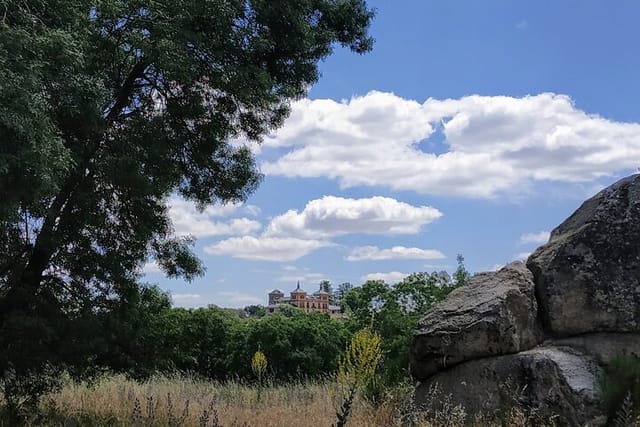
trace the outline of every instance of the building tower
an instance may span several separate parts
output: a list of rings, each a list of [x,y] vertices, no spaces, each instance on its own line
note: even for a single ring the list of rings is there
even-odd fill
[[[284,295],[280,290],[276,289],[274,290],[268,294],[268,304],[270,305],[274,305],[278,303],[284,296]]]
[[[297,285],[295,290],[291,292],[291,304],[296,306],[306,311],[307,311],[305,303],[307,302],[307,295],[306,291],[302,290],[298,280]]]
[[[318,291],[317,291],[313,294],[315,298],[317,301],[316,305],[318,310],[323,311],[325,312],[329,310],[329,293],[324,290],[322,283],[321,283]]]

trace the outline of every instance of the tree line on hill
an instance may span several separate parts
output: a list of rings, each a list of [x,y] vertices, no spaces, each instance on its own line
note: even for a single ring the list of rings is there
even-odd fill
[[[302,378],[324,378],[336,371],[338,357],[355,332],[364,328],[370,328],[381,335],[383,356],[379,377],[386,384],[400,381],[408,376],[408,347],[420,315],[433,304],[441,300],[454,288],[463,284],[469,276],[459,256],[459,266],[452,278],[447,272],[414,273],[392,286],[381,280],[369,280],[360,286],[342,285],[332,295],[345,312],[345,318],[335,319],[324,313],[306,313],[292,306],[285,305],[276,313],[267,315],[262,306],[249,306],[242,310],[226,309],[215,306],[192,309],[172,307],[170,296],[154,285],[139,287],[125,299],[120,299],[110,310],[94,313],[82,342],[94,356],[86,360],[84,368],[79,362],[75,368],[91,370],[95,374],[102,372],[120,372],[134,378],[145,378],[155,374],[185,373],[215,380],[241,379],[251,381],[253,377],[250,364],[252,355],[260,349],[269,361],[267,376],[276,382]],[[325,281],[328,290],[331,285]]]

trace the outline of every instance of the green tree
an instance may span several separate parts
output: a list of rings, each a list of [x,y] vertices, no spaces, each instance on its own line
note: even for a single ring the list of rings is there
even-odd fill
[[[257,318],[264,317],[266,314],[266,310],[264,306],[260,305],[250,305],[245,307],[244,307],[243,311],[245,316],[248,317]]]
[[[335,299],[335,294],[333,288],[333,286],[329,280],[322,280],[319,285],[320,290],[329,294],[328,296],[329,300],[329,304],[335,304],[336,300]]]
[[[171,305],[169,295],[156,286],[141,286],[136,288],[131,288],[129,293],[113,300],[108,310],[104,310],[97,315],[99,322],[100,328],[90,332],[94,334],[92,340],[85,336],[85,341],[94,341],[98,343],[98,351],[93,362],[97,368],[107,368],[116,372],[122,372],[133,378],[147,377],[156,372],[161,371],[171,362],[172,356],[163,345],[168,325],[167,316],[171,309]],[[88,352],[79,352],[84,355]]]
[[[288,112],[289,100],[301,97],[318,77],[317,62],[328,56],[337,43],[361,54],[371,49],[372,40],[367,33],[373,14],[363,0],[187,0],[183,1],[99,0],[4,0],[0,20],[0,246],[0,365],[7,386],[10,378],[26,377],[44,366],[61,368],[72,359],[90,361],[73,347],[79,340],[69,334],[87,323],[86,319],[135,288],[142,262],[153,256],[167,275],[192,278],[204,270],[190,249],[191,239],[174,237],[164,201],[175,192],[201,206],[243,200],[256,188],[261,178],[249,148],[229,141],[255,140],[281,125]]]
[[[456,260],[457,258],[457,268],[454,274],[454,278],[455,286],[463,286],[470,279],[471,275],[466,268],[464,264],[464,257],[460,254],[458,254]]]
[[[378,384],[383,387],[408,377],[408,349],[419,319],[432,305],[442,300],[458,285],[447,273],[428,273],[421,272],[411,274],[392,287],[380,280],[371,280],[346,292],[342,302],[350,313],[350,319],[353,324],[352,329],[361,329],[371,326],[382,338],[383,361],[377,380]]]
[[[353,285],[349,282],[345,282],[340,284],[335,292],[334,291],[333,297],[334,303],[340,305],[342,313],[344,313],[346,308],[346,304],[344,302],[345,295],[351,290],[353,289]]]
[[[640,412],[640,358],[632,354],[621,353],[615,355],[604,369],[604,373],[599,379],[599,391],[600,405],[607,417],[610,425],[634,425],[628,422],[636,418]]]
[[[235,334],[229,341],[231,348],[229,355],[229,373],[250,379],[252,372],[246,368],[250,365],[251,356],[260,349],[269,360],[269,373],[276,379],[284,380],[302,377],[323,377],[337,369],[337,358],[351,334],[344,322],[332,319],[324,313],[305,313],[299,309],[290,311],[286,316],[280,313],[271,315],[261,319],[247,319],[236,329]]]

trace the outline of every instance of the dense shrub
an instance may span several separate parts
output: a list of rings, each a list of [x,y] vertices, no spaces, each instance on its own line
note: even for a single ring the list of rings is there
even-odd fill
[[[618,417],[634,417],[638,415],[640,411],[640,358],[634,355],[628,354],[619,354],[613,358],[609,365],[607,366],[599,384],[602,409],[610,421],[614,420]]]

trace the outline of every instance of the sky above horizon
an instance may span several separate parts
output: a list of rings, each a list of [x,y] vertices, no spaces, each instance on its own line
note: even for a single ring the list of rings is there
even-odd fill
[[[516,2],[508,0],[464,1],[380,0],[367,2],[378,11],[370,32],[377,41],[371,53],[361,56],[341,48],[319,66],[323,75],[303,100],[295,102],[285,125],[252,148],[265,178],[258,190],[242,205],[213,206],[199,213],[191,203],[175,198],[168,200],[176,234],[196,236],[195,252],[207,266],[206,274],[190,283],[166,278],[151,261],[144,268],[144,280],[170,291],[175,306],[194,307],[212,304],[230,308],[267,303],[267,293],[276,287],[288,294],[299,280],[303,289],[314,292],[321,280],[358,285],[369,279],[383,279],[392,285],[411,272],[455,270],[457,254],[462,254],[470,272],[490,271],[513,260],[522,259],[548,239],[548,233],[598,190],[637,170],[640,165],[640,54],[636,44],[640,37],[640,3],[633,1],[606,2],[591,0]]]

